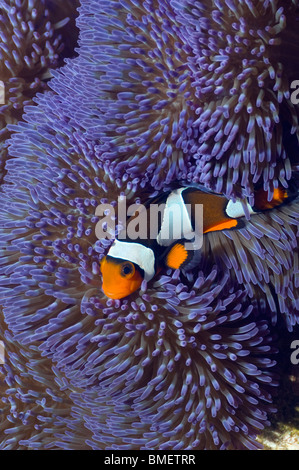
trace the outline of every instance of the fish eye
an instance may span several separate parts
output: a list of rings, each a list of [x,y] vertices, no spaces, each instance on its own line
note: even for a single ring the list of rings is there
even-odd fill
[[[121,271],[121,275],[125,277],[130,276],[128,275],[133,275],[135,270],[134,265],[131,263],[126,263],[122,265]]]

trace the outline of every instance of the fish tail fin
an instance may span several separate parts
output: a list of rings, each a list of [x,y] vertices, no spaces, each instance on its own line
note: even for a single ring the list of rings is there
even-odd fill
[[[298,195],[298,187],[296,183],[291,180],[287,189],[282,186],[277,187],[279,188],[274,188],[272,200],[268,202],[268,192],[263,190],[262,188],[256,191],[255,196],[255,202],[253,207],[254,211],[259,212],[272,209],[288,203],[295,199]]]

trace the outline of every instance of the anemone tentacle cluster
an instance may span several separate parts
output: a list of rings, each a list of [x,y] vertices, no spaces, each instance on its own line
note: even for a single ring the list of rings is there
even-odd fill
[[[33,97],[38,93],[47,89],[47,83],[51,76],[51,70],[63,64],[63,56],[73,53],[72,47],[77,35],[74,26],[75,7],[79,5],[77,1],[45,0],[0,0],[0,30],[1,34],[0,55],[0,78],[4,86],[4,102],[0,108],[1,126],[0,171],[0,181],[2,181],[4,168],[7,157],[7,140],[10,135],[8,124],[16,123],[21,119],[24,107],[32,102]]]
[[[241,186],[244,194],[250,195],[254,184],[261,181],[270,194],[279,182],[285,184],[290,179],[293,155],[288,155],[284,143],[284,121],[288,122],[291,134],[299,136],[298,109],[290,99],[291,84],[281,59],[283,48],[288,47],[284,42],[286,28],[292,26],[287,33],[292,38],[293,18],[296,14],[297,2],[282,2],[278,0],[263,2],[243,2],[229,1],[199,2],[195,4],[192,0],[171,1],[182,27],[179,31],[193,52],[188,61],[192,72],[192,84],[195,88],[198,119],[192,123],[200,136],[195,156],[201,172],[200,180],[229,195]]]
[[[241,230],[210,233],[205,236],[201,264],[191,272],[167,271],[124,300],[108,300],[101,290],[100,263],[112,240],[96,239],[95,228],[99,220],[95,208],[107,202],[116,207],[118,195],[126,195],[129,201],[145,200],[147,195],[179,181],[199,182],[230,197],[252,195],[253,184],[259,183],[268,191],[270,200],[278,183],[286,187],[291,178],[296,181],[298,158],[297,110],[289,99],[288,79],[280,43],[298,9],[297,2],[216,0],[212,2],[157,0],[81,0],[77,22],[80,33],[76,57],[66,59],[64,66],[51,72],[53,76],[44,92],[28,103],[21,121],[10,120],[9,158],[5,163],[5,175],[1,188],[0,229],[0,302],[1,308],[0,333],[6,348],[6,363],[0,367],[2,406],[0,426],[2,449],[248,449],[261,448],[255,437],[269,424],[269,416],[274,410],[272,395],[278,380],[276,366],[276,325],[281,319],[285,330],[293,331],[298,323],[299,256],[298,248],[299,200],[251,218]],[[35,72],[38,78],[61,60],[59,40],[55,41],[52,58],[43,71],[39,68]],[[41,2],[53,15],[59,0]],[[22,2],[12,0],[17,11]]]

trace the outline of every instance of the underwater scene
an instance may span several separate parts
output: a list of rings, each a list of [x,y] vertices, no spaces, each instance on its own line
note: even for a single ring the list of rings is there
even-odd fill
[[[194,464],[193,457],[200,450],[299,450],[299,0],[0,0],[0,450],[104,450],[110,464],[142,464],[142,451],[159,451],[162,459],[149,464]]]

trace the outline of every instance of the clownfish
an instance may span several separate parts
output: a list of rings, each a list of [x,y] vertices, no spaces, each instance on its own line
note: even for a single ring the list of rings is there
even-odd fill
[[[186,186],[164,193],[154,200],[153,203],[164,204],[158,226],[157,235],[154,239],[149,236],[143,239],[133,240],[127,236],[123,237],[122,233],[115,239],[106,256],[102,259],[100,268],[102,275],[102,289],[105,295],[112,299],[120,299],[128,296],[140,288],[143,281],[150,281],[161,269],[166,268],[190,270],[198,264],[200,250],[186,249],[186,241],[190,239],[195,228],[194,209],[199,204],[203,206],[202,229],[203,234],[216,231],[244,228],[244,219],[247,214],[256,214],[279,206],[295,198],[298,192],[296,187],[296,195],[293,190],[281,187],[274,189],[272,201],[267,201],[267,192],[262,189],[256,190],[254,206],[240,200],[233,201],[220,194],[211,192],[201,187]],[[172,212],[172,220],[169,215],[174,203],[179,210]],[[167,239],[162,237],[162,233],[170,234]],[[146,209],[148,217],[149,209],[149,204]],[[191,211],[185,209],[191,207]]]

